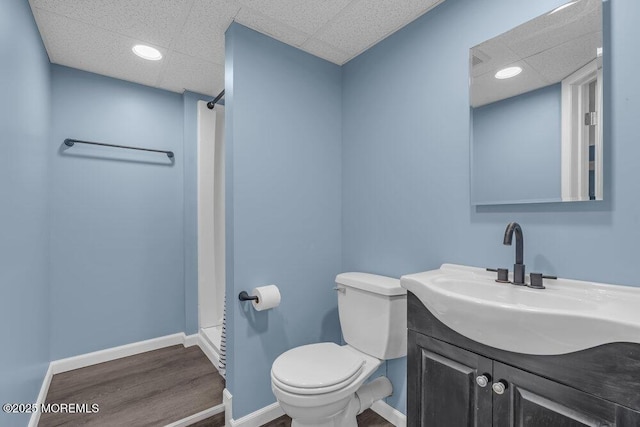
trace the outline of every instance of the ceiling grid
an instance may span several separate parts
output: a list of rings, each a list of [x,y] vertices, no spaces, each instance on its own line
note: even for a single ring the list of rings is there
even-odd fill
[[[62,65],[180,93],[186,90],[214,96],[224,88],[224,34],[229,25],[234,21],[326,60],[342,65],[378,42],[417,18],[444,0],[325,0],[321,1],[307,0],[29,0],[51,62]],[[161,61],[145,61],[130,53],[133,45],[142,43],[157,48],[164,57]]]

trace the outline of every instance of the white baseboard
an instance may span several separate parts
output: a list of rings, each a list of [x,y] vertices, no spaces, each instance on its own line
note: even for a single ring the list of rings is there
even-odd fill
[[[225,427],[259,427],[284,415],[284,411],[281,408],[278,402],[276,402],[244,416],[235,421],[232,417],[232,395],[226,388],[223,393],[223,402],[225,405]]]
[[[276,402],[254,412],[242,417],[238,420],[230,419],[228,425],[231,427],[259,427],[284,415],[284,413],[279,404]]]
[[[285,414],[278,403],[276,402],[247,415],[237,420],[232,419],[232,394],[226,389],[223,390],[223,403],[225,407],[225,427],[258,427],[276,419]],[[395,426],[398,427],[406,427],[406,416],[401,412],[381,400],[375,402],[371,407],[372,410]]]
[[[214,366],[218,370],[219,356],[205,338],[197,334],[187,336],[183,333],[171,335],[112,348],[51,362],[45,376],[36,402],[44,404],[53,375],[89,366],[171,346],[181,344],[187,347],[198,345]],[[223,392],[223,403],[171,424],[167,427],[184,427],[222,412],[225,412],[226,427],[259,427],[285,414],[277,402],[235,420],[232,417],[232,395],[226,388]],[[371,409],[397,427],[406,427],[406,416],[383,401],[377,401],[372,405]],[[35,411],[30,418],[29,427],[36,427],[39,421],[40,413]]]
[[[52,361],[51,364],[53,375],[89,366],[126,357],[175,345],[184,344],[187,338],[183,332],[166,336],[124,345],[94,352],[68,358]]]
[[[186,427],[215,415],[221,413],[225,411],[224,403],[197,413],[167,425],[164,427]]]
[[[223,391],[223,403],[225,407],[225,427],[230,427],[230,422],[232,419],[232,396],[230,392],[225,388]]]
[[[46,373],[39,393],[36,402],[36,403],[40,408],[45,402],[48,391],[53,375],[51,365],[50,363]],[[40,419],[40,411],[32,412],[29,422],[28,427],[37,427]]]
[[[37,400],[37,404],[45,403],[46,398],[53,375],[102,363],[158,349],[181,344],[186,347],[200,344],[199,336],[195,334],[187,336],[183,333],[178,333],[170,335],[116,347],[85,354],[71,357],[50,362],[46,373]],[[40,418],[40,411],[36,411],[31,415],[28,427],[36,427]],[[212,411],[222,405],[219,405],[202,412]],[[223,407],[216,412],[208,415],[209,416],[215,415],[215,413],[222,412]],[[211,360],[205,349],[202,349],[210,360]],[[212,362],[218,370],[218,364]]]
[[[219,356],[218,352],[217,352],[206,338],[202,336],[202,332],[198,333],[200,334],[195,335],[196,342],[203,352],[218,371],[220,365],[219,360]]]
[[[406,427],[406,415],[391,406],[382,400],[377,400],[379,401],[374,402],[371,409],[392,424],[397,427]]]
[[[198,345],[199,341],[199,334],[194,334],[190,335],[185,335],[183,343],[183,346],[186,348],[191,347],[195,345]]]

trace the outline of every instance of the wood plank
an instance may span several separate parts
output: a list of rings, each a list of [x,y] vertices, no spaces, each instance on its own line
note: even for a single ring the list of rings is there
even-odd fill
[[[99,413],[42,414],[39,426],[103,426],[107,425],[148,426],[165,425],[222,403],[222,392],[225,386],[224,381],[198,346],[184,348],[182,344],[55,375],[52,380],[45,403],[99,404]]]
[[[386,420],[375,412],[369,409],[357,416],[358,427],[393,427],[393,425]],[[268,423],[263,425],[262,427],[291,427],[291,419],[285,415],[281,417]]]
[[[190,427],[225,427],[225,416],[224,412],[223,412],[191,425]]]
[[[358,425],[360,427],[393,427],[393,424],[390,423],[382,417],[370,409],[365,411],[357,417]],[[218,414],[218,415],[208,418],[190,426],[192,427],[224,427],[225,423],[224,414]],[[291,427],[291,420],[288,416],[284,415],[260,427]]]

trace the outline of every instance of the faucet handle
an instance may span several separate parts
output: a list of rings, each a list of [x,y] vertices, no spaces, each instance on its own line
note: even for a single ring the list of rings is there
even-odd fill
[[[547,277],[540,273],[531,273],[530,276],[530,282],[527,286],[534,289],[545,289],[545,287],[543,284],[543,278]]]
[[[510,283],[508,278],[509,272],[509,270],[504,268],[496,268],[498,269],[492,268],[486,268],[486,271],[495,272],[497,272],[497,277],[496,281],[500,283]]]

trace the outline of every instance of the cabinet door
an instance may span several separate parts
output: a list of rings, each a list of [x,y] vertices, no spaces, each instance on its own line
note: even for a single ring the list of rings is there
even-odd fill
[[[494,362],[494,383],[502,381],[506,384],[506,390],[501,394],[497,394],[494,389],[493,404],[494,427],[555,427],[610,426],[624,427],[638,426],[640,422],[639,414],[615,404],[580,391],[498,362]]]
[[[492,404],[491,381],[492,361],[476,354],[431,338],[409,331],[408,374],[408,425],[414,427],[490,427],[492,422]],[[477,378],[483,375],[487,376],[488,384],[484,387],[477,384]]]

